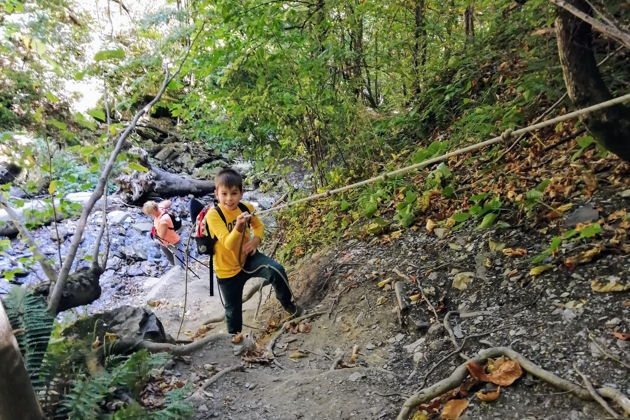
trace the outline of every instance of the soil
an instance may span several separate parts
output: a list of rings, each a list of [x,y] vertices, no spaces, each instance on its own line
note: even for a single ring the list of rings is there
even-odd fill
[[[174,362],[164,374],[191,384],[195,391],[189,399],[195,405],[195,419],[309,419],[395,419],[406,397],[449,376],[456,367],[485,347],[509,346],[541,367],[581,385],[576,367],[597,386],[609,386],[630,395],[630,342],[614,338],[613,332],[630,332],[630,291],[600,294],[592,289],[591,282],[617,280],[626,285],[630,280],[630,256],[621,252],[603,252],[595,261],[566,269],[554,259],[551,269],[536,276],[530,275],[530,257],[546,248],[549,239],[527,225],[478,232],[470,225],[439,238],[423,229],[405,230],[395,241],[390,234],[354,239],[305,259],[290,271],[292,289],[307,313],[323,313],[291,326],[293,331],[284,331],[275,344],[275,358],[264,350],[273,333],[285,315],[273,297],[267,301],[268,289],[262,289],[263,303],[256,321],[258,294],[245,304],[245,323],[258,329],[246,328],[259,347],[237,357],[227,335],[218,343]],[[460,419],[592,419],[609,417],[597,403],[580,400],[526,373],[512,385],[503,389],[499,400],[487,404],[469,393],[470,404]],[[146,297],[170,334],[176,336],[181,319],[183,299],[183,273],[173,270],[152,286]],[[180,337],[196,335],[203,322],[222,313],[219,299],[209,297],[207,279],[189,278],[186,319]],[[405,325],[400,324],[396,295],[390,284],[380,288],[377,283],[387,279],[403,281],[408,297],[422,292],[436,311],[438,318],[423,298],[412,303]],[[603,219],[629,204],[619,191],[602,190],[590,199]],[[229,372],[204,389],[205,381],[220,370],[242,364],[245,370]],[[452,286],[457,273],[472,272],[472,279],[463,291]],[[498,250],[496,244],[528,250],[527,257],[511,257]],[[460,346],[466,340],[459,356],[443,324],[446,313],[455,339]],[[218,322],[208,334],[224,333],[224,323]],[[572,253],[572,243],[561,246],[561,253]],[[333,362],[343,353],[342,361],[333,368]],[[429,412],[429,418],[438,418],[438,412]]]

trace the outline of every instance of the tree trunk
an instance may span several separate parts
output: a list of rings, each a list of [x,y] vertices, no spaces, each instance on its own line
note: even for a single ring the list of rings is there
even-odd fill
[[[35,420],[44,418],[41,408],[38,402],[28,374],[24,365],[21,353],[2,303],[0,301],[0,419],[15,420]]]
[[[597,66],[592,45],[593,39],[592,30],[590,25],[563,9],[559,9],[556,21],[556,30],[559,56],[568,95],[577,107],[584,107],[608,100],[612,98],[611,94],[603,80]],[[582,119],[590,133],[608,149],[626,161],[630,161],[630,108],[620,104],[590,114]],[[571,5],[591,15],[592,11],[589,5],[583,0],[571,0]]]
[[[424,27],[424,14],[425,4],[424,0],[416,0],[414,10],[414,19],[415,23],[414,28],[414,42],[413,55],[414,77],[414,95],[417,96],[420,94],[420,72],[421,63],[423,67],[426,60],[426,48],[427,44],[426,35],[426,31]]]
[[[65,310],[90,304],[99,298],[101,294],[101,288],[99,282],[100,277],[104,271],[98,266],[93,266],[89,268],[84,267],[69,275],[67,283],[56,311],[57,314]],[[42,282],[35,287],[35,293],[44,296],[48,296],[50,289],[50,282]]]

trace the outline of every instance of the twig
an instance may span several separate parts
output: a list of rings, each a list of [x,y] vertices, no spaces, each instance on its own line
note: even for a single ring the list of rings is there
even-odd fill
[[[307,349],[303,348],[302,350],[309,353],[322,357],[323,357],[329,360],[332,360],[332,358],[326,354],[324,353],[320,353]]]
[[[330,368],[328,369],[331,371],[335,370],[339,364],[342,360],[344,356],[344,352],[342,351],[340,352],[339,352],[337,357],[334,359],[332,364]]]
[[[228,373],[235,371],[243,371],[244,367],[240,364],[239,365],[235,365],[224,369],[220,371],[207,380],[206,380],[202,386],[204,390],[223,376],[227,374]]]
[[[273,349],[277,340],[282,334],[290,324],[292,322],[298,322],[302,320],[321,315],[326,314],[322,310],[321,312],[317,312],[309,314],[304,315],[297,318],[292,319],[284,323],[281,328],[277,331],[271,339],[267,346],[267,349],[272,356],[275,356]]]
[[[582,379],[585,386],[588,391],[595,401],[601,405],[608,413],[612,415],[612,417],[616,419],[621,418],[607,403],[597,392],[594,388],[592,384],[586,376],[586,375],[579,370],[575,364],[572,365],[574,369]]]
[[[443,324],[448,334],[451,341],[456,348],[459,347],[459,343],[457,341],[453,331],[450,325],[449,320],[450,315],[455,314],[459,314],[459,312],[457,311],[448,311],[443,320]]]
[[[603,354],[608,358],[617,362],[623,366],[628,369],[630,369],[630,365],[626,363],[618,357],[609,353],[597,342],[596,337],[590,330],[589,333],[589,337],[591,340],[602,353]]]
[[[470,361],[481,364],[487,359],[504,355],[519,363],[524,370],[558,388],[572,393],[579,398],[585,400],[593,400],[591,394],[586,390],[570,381],[561,378],[535,364],[519,353],[507,347],[494,347],[479,352],[478,356]],[[405,420],[409,418],[415,408],[419,405],[458,386],[468,374],[466,363],[460,365],[452,372],[450,376],[431,386],[423,389],[406,400],[398,415],[397,420]],[[618,390],[608,387],[602,387],[596,390],[602,396],[612,400],[624,409],[625,413],[630,413],[630,400]]]

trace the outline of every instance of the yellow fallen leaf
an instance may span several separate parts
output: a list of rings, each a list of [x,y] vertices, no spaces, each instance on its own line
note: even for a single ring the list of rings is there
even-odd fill
[[[501,251],[506,252],[504,251],[505,245],[505,243],[497,242],[494,241],[490,239],[489,242],[489,248],[491,251],[495,251],[497,252]]]
[[[417,411],[411,419],[412,420],[427,420],[429,419],[428,415],[426,411]]]
[[[569,203],[560,206],[555,209],[555,211],[562,213],[566,212],[567,211],[573,207],[573,204]]]
[[[583,307],[587,301],[587,299],[582,299],[578,300],[573,300],[568,302],[564,304],[564,307],[568,309],[579,309]]]
[[[420,300],[422,296],[421,294],[415,294],[410,296],[409,297],[410,301],[414,302]]]
[[[426,222],[426,230],[430,233],[432,233],[434,229],[434,228],[438,226],[432,219],[427,219]]]
[[[546,265],[542,265],[534,267],[530,270],[529,275],[533,276],[537,276],[550,269],[554,267],[550,264],[544,264]]]
[[[295,352],[290,354],[288,357],[292,359],[299,359],[307,356],[303,353],[299,351],[297,351]]]
[[[376,302],[378,306],[379,305],[381,305],[386,302],[386,297],[384,296],[382,296],[378,298]]]
[[[445,404],[443,409],[440,415],[441,418],[447,420],[457,420],[468,406],[469,404],[467,400],[463,399],[452,399]]]
[[[597,280],[593,280],[591,283],[591,287],[594,292],[604,293],[611,292],[621,292],[625,291],[630,290],[630,284],[622,284],[617,278],[606,283],[602,283]]]
[[[109,341],[114,341],[118,339],[119,337],[117,334],[109,332],[106,332],[104,336],[104,338],[108,340]]]
[[[397,230],[399,231],[392,232],[390,235],[391,239],[398,239],[400,238],[402,234],[402,230]]]
[[[465,290],[474,277],[474,273],[470,272],[460,272],[462,273],[457,273],[454,277],[452,283],[452,287],[457,289],[460,290]]]
[[[527,254],[527,250],[523,248],[515,248],[517,249],[510,248],[506,248],[502,250],[503,254],[510,257],[517,257],[526,256]]]
[[[354,362],[358,359],[358,352],[359,346],[354,344],[351,356],[351,361]]]
[[[447,218],[444,224],[444,227],[449,228],[450,228],[456,225],[456,223],[457,223],[455,219],[451,217]]]
[[[377,285],[379,288],[383,288],[385,285],[390,284],[393,280],[393,278],[389,277],[391,278],[388,278],[379,282]]]

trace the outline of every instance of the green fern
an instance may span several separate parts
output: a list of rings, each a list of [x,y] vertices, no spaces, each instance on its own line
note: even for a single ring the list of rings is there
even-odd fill
[[[42,378],[40,370],[50,338],[54,319],[47,311],[45,299],[41,296],[35,295],[24,289],[15,286],[3,302],[12,328],[23,330],[22,334],[17,334],[16,338],[24,360],[25,366],[30,376],[32,384],[36,391],[41,390],[45,384]]]

